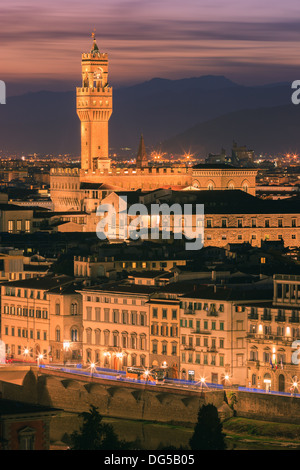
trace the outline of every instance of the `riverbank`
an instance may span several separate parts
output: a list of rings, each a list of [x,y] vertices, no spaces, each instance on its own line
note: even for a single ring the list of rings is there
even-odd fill
[[[223,431],[226,435],[227,449],[244,450],[300,450],[300,425],[270,422],[235,417],[223,422]],[[155,450],[172,446],[177,448],[182,447],[188,449],[188,443],[193,433],[193,426],[187,427],[157,423],[149,421],[130,420],[115,418],[104,418],[103,421],[112,425],[119,438],[131,442],[136,441],[140,450]],[[77,414],[64,412],[59,416],[53,419],[51,426],[51,449],[67,449],[68,435],[75,430],[79,430],[81,421]]]

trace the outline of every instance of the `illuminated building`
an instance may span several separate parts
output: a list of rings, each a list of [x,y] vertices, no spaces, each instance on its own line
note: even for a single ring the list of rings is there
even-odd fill
[[[144,191],[149,191],[160,188],[169,188],[174,187],[182,189],[194,187],[200,190],[211,189],[240,189],[255,195],[255,180],[257,169],[236,168],[225,165],[200,165],[193,167],[189,166],[161,166],[153,167],[148,165],[147,156],[143,137],[141,137],[135,168],[112,168],[109,156],[108,124],[112,111],[112,89],[108,84],[108,54],[100,52],[94,37],[93,46],[90,52],[82,54],[82,86],[77,88],[76,99],[77,113],[81,122],[81,169],[73,168],[51,168],[50,183],[51,197],[56,211],[80,211],[84,209],[87,183],[90,190],[98,193],[93,199],[99,199],[99,187],[104,184],[116,190],[133,190],[140,189]]]

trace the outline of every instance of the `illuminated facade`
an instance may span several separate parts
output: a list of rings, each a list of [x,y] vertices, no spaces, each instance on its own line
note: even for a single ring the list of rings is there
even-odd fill
[[[90,190],[97,191],[102,184],[109,185],[116,190],[138,190],[149,191],[160,188],[171,188],[184,189],[193,187],[199,190],[212,189],[239,189],[254,195],[257,169],[236,168],[225,165],[199,165],[193,168],[189,166],[152,167],[148,165],[147,156],[143,136],[141,140],[136,159],[136,168],[112,168],[109,153],[108,123],[112,113],[112,88],[108,83],[108,54],[100,52],[94,37],[93,47],[90,52],[82,54],[82,85],[76,89],[76,103],[77,113],[81,122],[81,169],[59,168],[52,168],[50,176],[50,189],[55,211],[78,211],[85,210],[86,204],[86,185],[90,184]],[[91,199],[99,200],[99,194]]]
[[[149,367],[149,326],[148,307],[146,303],[154,289],[143,286],[119,285],[106,286],[96,286],[82,290],[84,336],[83,341],[83,362],[88,365],[94,362],[99,367],[103,367],[120,370],[129,366],[140,366]]]
[[[76,94],[77,98],[76,104],[77,108],[77,113],[81,122],[81,169],[91,171],[97,169],[110,169],[108,141],[108,122],[112,112],[112,89],[108,84],[108,58],[107,53],[100,53],[94,37],[93,47],[89,54],[82,54],[82,86],[77,88]]]
[[[258,305],[254,302],[247,307],[248,319],[247,337],[248,347],[247,369],[248,373],[248,387],[292,393],[300,391],[299,359],[300,329],[300,276],[288,275],[274,275],[274,293],[273,302],[269,302],[263,306]]]
[[[82,331],[81,296],[75,292],[72,286],[73,278],[63,275],[59,276],[47,276],[3,283],[1,289],[1,338],[5,342],[7,354],[17,360],[28,362],[37,362],[41,354],[40,363],[60,363],[67,361],[80,362],[82,353],[82,345],[81,341]]]

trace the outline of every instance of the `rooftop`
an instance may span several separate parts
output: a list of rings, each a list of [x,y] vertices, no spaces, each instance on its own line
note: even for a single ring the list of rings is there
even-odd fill
[[[37,413],[38,414],[50,413],[52,414],[60,410],[45,406],[24,403],[12,400],[4,399],[0,399],[0,417],[10,415],[20,415]]]
[[[5,282],[0,285],[7,287],[26,288],[36,290],[41,290],[52,291],[56,289],[58,290],[65,285],[71,284],[74,280],[74,278],[66,275],[49,275],[27,279],[11,281]]]

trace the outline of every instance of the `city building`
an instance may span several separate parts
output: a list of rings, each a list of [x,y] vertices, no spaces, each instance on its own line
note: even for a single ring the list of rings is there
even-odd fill
[[[73,278],[63,275],[46,275],[46,276],[1,283],[1,338],[5,344],[7,355],[16,360],[41,363],[62,362],[67,358],[69,360],[80,361],[82,356],[81,345],[82,330],[81,297],[72,288]]]
[[[248,353],[247,362],[247,374],[248,386],[254,388],[284,392],[291,392],[293,384],[299,382],[299,355],[300,333],[300,275],[274,275],[274,293],[273,300],[261,306],[254,302],[247,304],[248,325],[247,330]]]
[[[181,296],[180,321],[180,349],[181,357],[180,368],[181,378],[199,382],[203,377],[206,382],[227,385],[239,384],[246,385],[246,379],[247,375],[246,366],[247,349],[246,338],[247,323],[245,313],[245,300],[254,297],[258,298],[258,304],[265,302],[265,293],[258,291],[244,291],[227,287],[216,286],[210,287],[200,286],[192,292]]]
[[[57,415],[59,411],[57,409],[39,405],[24,403],[8,399],[0,398],[0,450],[50,450],[50,425],[51,419]]]
[[[167,377],[175,378],[179,378],[180,361],[179,348],[179,336],[180,332],[179,325],[180,314],[179,316],[180,302],[178,298],[172,298],[172,295],[165,294],[164,296],[161,295],[152,297],[148,302],[149,306],[150,330],[150,351],[149,364],[151,368],[164,370]]]
[[[255,195],[255,181],[257,170],[253,168],[243,168],[235,167],[221,163],[204,165],[197,165],[193,168],[189,166],[150,166],[147,157],[143,136],[141,137],[135,168],[120,168],[112,166],[109,156],[108,123],[112,113],[112,88],[108,82],[108,54],[100,52],[94,36],[93,46],[90,52],[82,54],[82,86],[76,89],[76,101],[77,113],[81,122],[81,168],[52,168],[50,174],[50,192],[55,211],[79,211],[86,210],[95,212],[95,205],[98,205],[103,195],[100,190],[102,185],[121,190],[131,191],[139,189],[143,191],[149,191],[160,188],[178,188],[182,189],[194,187],[199,190],[228,189],[239,189]],[[91,190],[94,201],[86,201],[87,189]]]
[[[149,323],[148,302],[150,295],[155,292],[155,287],[132,284],[113,283],[105,285],[87,287],[81,290],[82,297],[84,334],[83,343],[83,362],[87,365],[95,363],[100,367],[115,369],[122,369],[128,366],[149,366]]]
[[[153,227],[162,233],[166,214],[152,215],[152,204],[168,204],[169,210],[167,221],[170,226],[170,240],[176,232],[183,234],[187,228],[194,234],[202,237],[204,247],[224,247],[229,244],[248,243],[254,247],[261,247],[264,241],[282,241],[286,247],[299,247],[299,234],[297,229],[300,224],[300,211],[299,198],[295,198],[280,200],[264,200],[239,190],[225,191],[221,190],[209,191],[184,191],[158,190],[143,194],[136,193],[138,200],[146,206],[147,211],[146,215],[134,214],[129,211],[131,200],[127,201],[128,207],[120,204],[121,198],[117,193],[111,193],[102,203],[112,203],[116,213],[115,220],[109,219],[107,224],[102,223],[107,239],[111,240],[118,239],[128,240],[131,236],[132,221],[139,216],[140,217],[139,228],[148,231],[149,237],[151,236],[149,229]],[[184,218],[184,205],[192,204],[193,208],[189,218]],[[93,227],[95,231],[100,220],[106,219],[107,214],[103,212],[94,221]],[[182,210],[182,217],[178,221],[178,215],[174,215],[174,208],[177,204]],[[203,206],[204,216],[196,211],[197,204]],[[127,217],[123,214],[126,209]],[[124,221],[128,224],[125,229]],[[161,240],[161,236],[156,239]]]

